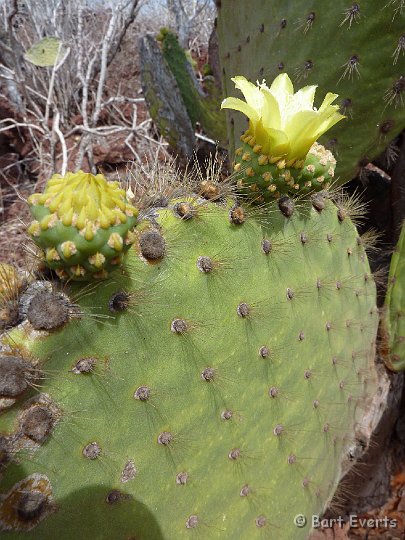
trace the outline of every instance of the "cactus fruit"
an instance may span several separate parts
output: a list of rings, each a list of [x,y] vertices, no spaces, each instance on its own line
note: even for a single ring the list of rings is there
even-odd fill
[[[241,76],[232,79],[236,87],[243,92],[246,102],[232,97],[225,98],[222,104],[222,108],[236,109],[249,117],[249,128],[241,137],[242,145],[235,150],[235,170],[238,174],[238,187],[247,194],[254,195],[259,202],[276,198],[289,192],[307,193],[311,191],[328,188],[333,177],[336,161],[330,151],[314,141],[344,117],[337,110],[339,106],[330,104],[339,96],[331,93],[327,94],[319,110],[313,108],[316,86],[307,86],[294,93],[293,85],[287,74],[280,74],[268,88],[264,81],[257,87]]]
[[[137,210],[127,202],[124,190],[118,188],[118,182],[109,182],[100,174],[94,175],[80,171],[76,173],[68,173],[63,177],[57,173],[49,180],[43,193],[32,194],[28,200],[34,220],[27,229],[34,241],[44,252],[46,263],[62,278],[84,280],[107,277],[109,272],[120,265],[123,254],[127,251],[134,240],[131,231],[136,222]]]
[[[378,318],[375,289],[365,252],[350,217],[351,204],[336,206],[327,193],[295,200],[286,197],[256,208],[235,199],[227,184],[208,177],[202,187],[188,191],[180,186],[162,193],[160,205],[142,208],[133,243],[120,267],[105,280],[85,285],[79,282],[34,282],[25,293],[29,299],[26,320],[3,336],[0,367],[9,378],[15,406],[10,407],[1,395],[0,444],[2,483],[0,498],[0,525],[7,539],[69,539],[73,538],[166,540],[186,538],[219,539],[306,538],[311,523],[301,528],[294,525],[294,516],[320,514],[334,492],[346,454],[370,396],[375,392],[374,347]],[[75,238],[66,226],[56,228],[55,246]],[[53,204],[35,195],[35,205]],[[71,187],[65,181],[64,190],[70,199]],[[60,253],[61,264],[71,264]]]
[[[397,9],[399,2],[344,2],[305,0],[290,2],[283,0],[250,0],[221,0],[218,4],[218,33],[220,60],[223,70],[223,83],[225,96],[236,95],[230,78],[236,73],[242,73],[251,81],[273,80],[280,72],[292,73],[294,83],[307,84],[319,84],[318,92],[323,95],[330,90],[339,94],[340,111],[351,120],[337,124],[318,141],[332,151],[337,159],[336,178],[340,185],[353,178],[361,166],[378,156],[402,130],[405,124],[404,93],[405,43],[403,10]],[[230,113],[228,127],[232,158],[240,143],[239,138],[246,129],[246,124],[239,114]]]
[[[405,266],[405,224],[403,224],[399,240],[395,250],[392,255],[388,281],[388,285],[382,319],[381,318],[382,341],[381,351],[386,364],[388,368],[394,371],[401,371],[405,370]]]

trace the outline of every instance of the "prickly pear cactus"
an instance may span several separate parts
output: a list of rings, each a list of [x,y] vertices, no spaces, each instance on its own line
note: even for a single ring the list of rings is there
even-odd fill
[[[405,369],[405,262],[405,223],[402,230],[396,249],[392,255],[390,270],[388,280],[388,285],[382,319],[381,323],[383,340],[381,350],[387,366],[394,371],[401,371]]]
[[[289,2],[282,0],[252,0],[248,3],[241,0],[221,0],[218,4],[218,32],[221,64],[223,69],[224,94],[237,96],[230,78],[241,72],[252,81],[273,80],[278,74],[286,71],[293,75],[293,82],[300,85],[319,84],[318,96],[330,90],[339,94],[340,111],[351,120],[339,123],[318,141],[332,151],[337,159],[336,177],[341,184],[351,179],[363,161],[374,159],[405,126],[405,113],[403,105],[405,57],[404,11],[402,1],[336,2],[332,1],[300,0]],[[246,121],[239,114],[232,112],[229,116],[228,133],[233,151],[240,146],[239,138],[247,128]]]
[[[342,463],[369,398],[375,392],[374,347],[378,318],[375,289],[364,248],[350,217],[354,205],[342,203],[337,207],[327,193],[294,201],[287,197],[254,209],[235,200],[229,187],[207,178],[199,189],[180,192],[166,204],[171,193],[163,193],[161,207],[141,208],[142,217],[135,230],[136,240],[126,255],[123,266],[104,280],[85,285],[79,282],[33,282],[20,299],[25,321],[2,337],[1,369],[0,462],[1,469],[0,526],[6,539],[70,539],[74,538],[174,540],[183,539],[277,538],[284,540],[306,538],[310,526],[294,516],[320,514],[334,493]]]
[[[48,181],[44,193],[31,195],[28,200],[34,220],[28,228],[28,232],[39,247],[43,249],[47,265],[56,271],[59,277],[85,280],[108,277],[108,272],[121,265],[122,256],[134,240],[130,231],[136,223],[137,210],[127,202],[124,190],[118,188],[118,182],[108,182],[101,173],[96,176],[81,171],[63,176],[56,174]]]

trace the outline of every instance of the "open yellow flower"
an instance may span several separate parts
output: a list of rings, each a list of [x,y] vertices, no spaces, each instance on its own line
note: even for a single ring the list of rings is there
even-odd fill
[[[254,137],[257,145],[262,145],[262,154],[267,154],[275,158],[285,159],[287,167],[298,161],[304,159],[312,145],[319,137],[339,121],[346,117],[338,112],[338,105],[331,105],[339,95],[332,93],[327,93],[319,109],[312,107],[317,86],[306,86],[294,93],[293,85],[287,74],[283,73],[276,78],[269,89],[264,81],[255,85],[242,76],[231,78],[237,89],[241,90],[245,98],[246,102],[234,97],[229,97],[223,100],[221,107],[237,110],[249,117],[249,126],[248,133]]]

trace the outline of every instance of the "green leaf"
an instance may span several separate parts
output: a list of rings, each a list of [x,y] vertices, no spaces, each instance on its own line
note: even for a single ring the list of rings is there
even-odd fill
[[[57,62],[57,60],[62,58],[66,52],[67,48],[63,45],[59,39],[55,37],[46,37],[36,43],[29,49],[25,52],[24,57],[26,60],[35,65],[41,67],[47,67],[54,66]]]

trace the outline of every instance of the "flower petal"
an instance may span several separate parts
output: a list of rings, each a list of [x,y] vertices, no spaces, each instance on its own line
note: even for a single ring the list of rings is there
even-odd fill
[[[257,143],[262,145],[262,154],[269,154],[273,156],[283,156],[288,153],[290,146],[288,138],[283,131],[264,126],[261,120],[256,125],[254,135]]]
[[[259,88],[255,85],[242,76],[237,76],[231,79],[235,83],[235,87],[240,90],[243,94],[247,103],[256,110],[260,110],[262,106],[262,102],[263,98]]]
[[[291,143],[290,152],[286,159],[293,158],[300,159],[305,157],[316,138],[316,131],[318,126],[319,116],[317,111],[309,110],[298,112],[290,118],[290,121],[284,129]]]
[[[254,122],[256,122],[259,120],[259,116],[257,112],[249,105],[245,102],[238,98],[228,97],[223,100],[221,104],[221,109],[225,108],[232,109],[239,111],[246,115],[248,118]]]
[[[333,103],[338,96],[338,94],[333,94],[335,93],[328,92],[325,97],[319,109],[319,112],[322,112],[324,110]]]
[[[270,90],[273,95],[278,96],[280,95],[283,96],[286,94],[289,95],[293,95],[294,91],[292,82],[287,73],[282,73],[276,77],[270,87]]]
[[[326,109],[326,111],[322,111],[319,119],[319,123],[316,128],[314,134],[315,138],[314,141],[327,131],[338,122],[346,117],[337,111],[337,105],[335,110],[330,110]],[[332,109],[332,107],[329,108]]]
[[[294,95],[293,99],[296,104],[297,110],[304,110],[308,109],[312,111],[315,94],[318,85],[312,85],[310,86],[306,86],[297,91]]]
[[[280,110],[282,114],[289,100],[294,93],[293,85],[289,77],[285,72],[276,77],[270,87],[270,91],[276,99],[279,105]]]
[[[263,96],[262,120],[264,128],[269,128],[280,129],[281,119],[280,111],[277,100],[270,91],[270,90],[262,86],[261,88],[261,92]]]
[[[225,99],[222,103],[221,108],[230,108],[244,113],[249,119],[249,126],[248,133],[255,136],[256,144],[262,146],[262,153],[276,157],[280,156],[286,159],[288,163],[303,159],[316,139],[345,117],[340,113],[338,105],[332,105],[338,95],[331,92],[327,93],[319,109],[314,108],[313,104],[317,86],[313,85],[306,86],[294,93],[293,85],[287,74],[283,73],[276,78],[269,88],[264,81],[255,85],[242,76],[232,78],[236,88],[242,92],[246,101],[232,97]]]

